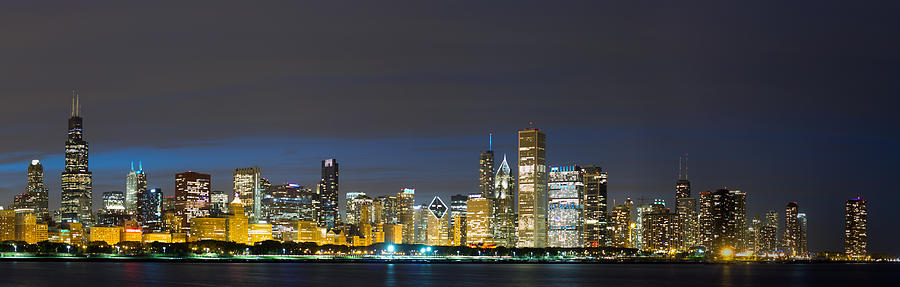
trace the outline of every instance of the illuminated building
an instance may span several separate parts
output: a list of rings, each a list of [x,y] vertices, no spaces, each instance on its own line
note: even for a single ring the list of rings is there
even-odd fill
[[[92,175],[88,166],[88,143],[83,138],[83,121],[80,115],[80,100],[77,92],[73,91],[72,114],[68,122],[68,133],[65,148],[65,168],[61,175],[61,221],[66,222],[75,222],[90,223],[91,213]]]
[[[222,191],[211,191],[210,196],[210,214],[215,216],[219,216],[228,213],[228,205],[229,201],[228,198],[228,194]]]
[[[164,213],[167,212],[174,212],[175,210],[175,205],[176,199],[175,195],[171,195],[167,196],[164,195],[162,199],[162,210]]]
[[[318,243],[321,239],[323,235],[324,228],[319,228],[317,222],[313,221],[297,221],[295,229],[298,230],[297,242],[311,242]]]
[[[373,204],[373,219],[376,223],[393,224],[398,224],[399,221],[398,216],[397,208],[398,204],[398,196],[379,196],[374,199]]]
[[[801,237],[801,227],[798,219],[799,207],[796,202],[791,202],[787,204],[785,212],[785,232],[783,238],[783,248],[786,255],[791,256],[801,256],[801,251],[800,245]]]
[[[32,210],[25,209],[15,210],[15,241],[24,241],[30,244],[33,244],[37,242],[37,236],[36,227],[37,229],[36,216]]]
[[[36,224],[35,227],[34,231],[35,237],[35,243],[44,241],[48,241],[49,237],[48,225],[46,224]]]
[[[662,201],[657,201],[650,207],[650,212],[643,214],[642,223],[642,241],[642,250],[647,251],[666,251],[676,249],[679,245],[677,232],[676,214],[669,212]]]
[[[699,230],[699,218],[697,208],[697,199],[691,197],[691,184],[688,178],[688,174],[687,161],[686,157],[681,157],[679,164],[679,172],[675,187],[676,199],[677,234],[681,244],[680,248],[683,250],[693,247],[701,245]]]
[[[311,190],[297,184],[290,183],[279,185],[274,185],[264,190],[261,200],[261,211],[260,220],[275,221],[283,221],[292,219],[305,220],[316,220],[315,200],[316,196]]]
[[[146,175],[142,169],[142,165],[139,161],[139,169],[135,171],[133,161],[131,164],[131,170],[127,175],[125,193],[125,205],[127,214],[132,215],[137,214],[139,207],[139,193],[140,193],[148,188],[147,179]]]
[[[235,194],[234,199],[230,204],[229,208],[232,213],[228,217],[227,241],[230,241],[241,244],[246,244],[249,239],[249,222],[244,211],[244,206],[238,194]]]
[[[403,232],[404,226],[401,224],[384,224],[382,229],[384,233],[384,243],[389,244],[401,244],[403,241]]]
[[[453,228],[452,235],[453,233],[451,245],[457,246],[461,246],[467,244],[467,216],[458,214],[454,214],[452,218],[452,230]]]
[[[738,190],[720,189],[714,192],[705,191],[700,193],[700,218],[701,236],[702,244],[710,250],[717,253],[725,248],[729,248],[737,253],[747,251],[748,246],[745,244],[747,228],[746,213],[746,193]]]
[[[611,212],[610,229],[610,244],[612,247],[625,248],[632,248],[632,233],[631,229],[632,221],[632,213],[633,203],[629,198],[623,205],[615,206]]]
[[[372,213],[374,213],[374,204],[372,199],[362,192],[348,192],[346,197],[347,201],[346,212],[346,219],[345,223],[358,226],[362,224],[369,224],[373,223],[373,218]]]
[[[104,210],[111,214],[124,214],[126,209],[125,204],[126,200],[125,195],[121,192],[115,191],[110,192],[105,192],[102,194],[103,202],[103,210]]]
[[[866,257],[867,251],[867,201],[857,197],[846,201],[845,208],[845,229],[844,240],[845,254],[851,258],[856,259],[861,259]]]
[[[427,227],[427,235],[426,239],[428,245],[439,246],[450,246],[450,209],[439,197],[435,197],[431,203],[427,208],[428,212]]]
[[[633,248],[644,250],[644,246],[646,245],[646,241],[644,237],[645,223],[646,215],[652,212],[652,205],[646,204],[642,204],[636,207],[636,215],[635,226],[632,230],[634,234],[633,234],[632,238],[633,240],[632,244]],[[657,199],[654,203],[663,204],[664,206],[664,201]]]
[[[474,194],[469,196],[467,204],[468,207],[466,219],[466,245],[494,245],[493,232],[491,225],[494,219],[493,214],[494,209],[493,204],[493,200],[483,197],[479,194]]]
[[[494,177],[494,190],[496,197],[494,200],[494,221],[492,224],[494,243],[498,246],[512,248],[516,246],[517,240],[517,215],[515,211],[516,197],[515,189],[516,185],[513,178],[505,154],[503,160]]]
[[[247,208],[245,210],[246,215],[251,221],[255,222],[261,218],[261,204],[260,202],[262,197],[261,172],[259,167],[251,167],[249,168],[243,168],[235,169],[233,173],[233,190],[241,199]]]
[[[416,223],[414,219],[415,209],[414,211],[415,189],[409,188],[404,188],[397,196],[397,203],[396,207],[398,223],[403,225],[403,244],[412,244],[416,243],[415,236]]]
[[[339,216],[338,196],[339,192],[339,168],[336,159],[327,159],[322,161],[321,170],[322,175],[319,183],[317,187],[317,191],[319,203],[317,210],[317,214],[319,225],[329,229],[334,228],[337,223]]]
[[[548,205],[547,192],[547,183],[548,173],[546,159],[546,134],[538,129],[529,129],[518,132],[518,224],[517,228],[518,238],[517,248],[542,248],[546,246],[547,240],[547,209]]]
[[[209,174],[203,174],[189,171],[189,172],[176,174],[175,193],[176,196],[175,209],[176,216],[181,219],[181,224],[182,232],[189,232],[191,228],[190,219],[200,217],[205,217],[209,215],[209,196],[211,183]]]
[[[162,231],[163,225],[162,203],[163,193],[159,188],[148,189],[144,188],[138,192],[138,199],[137,203],[138,207],[136,211],[138,221],[149,231]]]
[[[179,233],[183,231],[182,226],[182,221],[180,217],[178,217],[174,211],[163,212],[163,225],[165,230],[172,232]]]
[[[155,242],[166,243],[172,243],[172,234],[170,233],[146,233],[142,235],[142,243],[151,243]]]
[[[582,169],[578,166],[564,166],[562,167],[551,167],[549,175],[548,192],[549,201],[547,218],[548,232],[547,247],[573,248],[582,247],[582,211],[581,198],[584,193],[584,186]]]
[[[802,256],[808,256],[807,249],[807,218],[805,213],[798,213],[797,219],[800,227],[799,239],[800,238],[798,246],[799,246],[799,254]]]
[[[90,234],[90,242],[94,242],[101,241],[107,243],[105,244],[114,245],[120,242],[121,238],[121,233],[122,227],[115,226],[115,227],[93,226],[89,228]]]
[[[496,194],[494,192],[494,180],[493,176],[494,172],[494,153],[492,149],[492,133],[490,136],[489,149],[481,153],[480,152],[479,167],[479,177],[478,179],[479,191],[484,198],[492,199],[496,198]]]
[[[450,214],[449,214],[451,234],[451,245],[464,245],[466,242],[466,226],[467,203],[470,196],[459,194],[451,196],[450,204]]]
[[[69,232],[70,244],[82,244],[85,238],[84,235],[84,227],[82,223],[67,223],[60,226]]]
[[[424,205],[417,205],[413,207],[414,217],[414,222],[413,239],[412,244],[428,244],[427,237],[429,217],[433,215],[429,215],[430,211],[428,210],[428,206]]]
[[[0,241],[7,241],[16,240],[16,215],[14,210],[0,210]]]
[[[248,244],[255,244],[262,241],[273,240],[272,225],[267,223],[252,223],[248,226],[250,227],[249,232],[249,240]]]
[[[129,242],[142,242],[143,233],[140,225],[138,222],[131,220],[132,221],[127,221],[123,227],[121,235],[120,241]]]
[[[190,224],[190,241],[212,240],[219,241],[227,241],[227,218],[211,217],[196,217],[191,219]]]
[[[777,235],[778,227],[778,213],[774,209],[765,214],[765,219],[756,227],[755,250],[755,254],[772,254],[778,251]]]
[[[584,186],[581,198],[582,212],[581,216],[582,224],[581,232],[582,236],[581,241],[584,247],[595,247],[606,246],[610,240],[608,232],[609,228],[609,221],[607,218],[607,186],[608,174],[602,171],[602,168],[595,166],[587,166],[582,169],[582,174]]]
[[[14,197],[13,209],[32,209],[36,215],[38,222],[42,222],[49,218],[48,199],[48,191],[44,188],[43,175],[43,167],[39,160],[33,160],[28,167],[27,172],[27,182],[25,192]]]

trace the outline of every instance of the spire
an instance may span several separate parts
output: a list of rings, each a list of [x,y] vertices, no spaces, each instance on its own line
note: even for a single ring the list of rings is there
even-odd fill
[[[509,175],[510,174],[510,170],[507,160],[506,154],[504,154],[503,160],[496,174],[497,175],[504,173],[505,175]]]
[[[134,163],[135,162],[131,161],[131,171],[133,172],[135,171],[134,167]]]
[[[73,95],[72,102],[72,109],[71,116],[74,117],[80,117],[80,98],[78,94],[77,89],[73,89],[72,92],[72,97]]]
[[[142,171],[143,171],[142,165],[142,161],[140,159],[139,162],[139,170]]]
[[[489,134],[489,150],[493,150],[492,145],[492,133],[493,135],[492,130]]]

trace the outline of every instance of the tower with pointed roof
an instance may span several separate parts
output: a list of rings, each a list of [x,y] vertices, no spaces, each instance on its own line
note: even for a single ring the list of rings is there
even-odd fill
[[[508,164],[506,155],[504,155],[501,163],[494,176],[494,190],[496,197],[494,200],[493,222],[491,225],[493,232],[494,243],[499,246],[508,247],[515,247],[516,241],[516,223],[517,218],[515,210],[516,190],[516,186],[514,178],[511,174],[511,170]]]

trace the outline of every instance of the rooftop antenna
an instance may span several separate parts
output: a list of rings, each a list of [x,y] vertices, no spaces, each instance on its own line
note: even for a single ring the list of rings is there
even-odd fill
[[[688,153],[685,153],[684,160],[684,179],[687,180],[688,180]]]
[[[131,171],[135,171],[134,169],[134,165],[132,160],[131,162]]]
[[[142,171],[143,171],[142,164],[142,160],[139,160],[139,170]]]
[[[492,131],[490,131],[489,136],[489,150],[493,150],[492,147],[492,133],[493,135]]]

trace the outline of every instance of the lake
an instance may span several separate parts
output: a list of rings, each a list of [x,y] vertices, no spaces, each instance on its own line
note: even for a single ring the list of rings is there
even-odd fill
[[[865,286],[879,282],[891,282],[900,273],[900,265],[896,264],[408,264],[346,263],[342,264],[324,263],[176,263],[154,262],[46,262],[21,261],[17,262],[0,262],[0,285],[7,286],[159,286],[304,286],[311,285],[340,287],[361,286],[542,286],[552,285],[585,286],[735,286]]]

